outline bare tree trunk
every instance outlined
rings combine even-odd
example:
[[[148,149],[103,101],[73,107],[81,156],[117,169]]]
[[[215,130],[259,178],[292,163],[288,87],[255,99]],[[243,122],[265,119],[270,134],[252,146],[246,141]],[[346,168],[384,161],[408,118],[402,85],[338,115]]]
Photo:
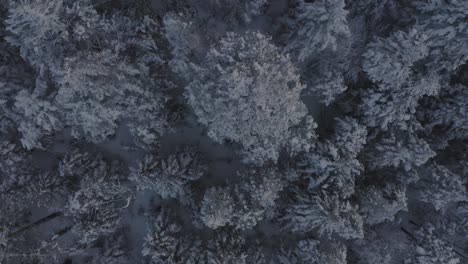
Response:
[[[8,237],[11,237],[16,235],[26,230],[37,226],[43,223],[45,223],[53,219],[63,215],[63,213],[61,212],[55,212],[53,213],[48,215],[34,222],[15,231],[9,234]]]

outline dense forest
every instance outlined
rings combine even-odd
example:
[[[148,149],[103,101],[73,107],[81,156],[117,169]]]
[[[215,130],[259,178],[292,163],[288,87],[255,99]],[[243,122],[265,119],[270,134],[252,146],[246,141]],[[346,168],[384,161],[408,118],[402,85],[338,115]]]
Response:
[[[464,0],[1,0],[0,5],[0,264],[365,264],[468,264],[468,2]]]

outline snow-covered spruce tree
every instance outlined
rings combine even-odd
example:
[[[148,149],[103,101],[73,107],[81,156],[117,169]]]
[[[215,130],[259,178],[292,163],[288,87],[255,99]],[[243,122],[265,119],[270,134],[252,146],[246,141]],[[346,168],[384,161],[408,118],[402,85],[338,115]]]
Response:
[[[56,107],[38,97],[32,90],[36,85],[40,91],[46,89],[45,83],[47,63],[53,63],[53,59],[48,60],[46,55],[57,49],[51,49],[51,45],[44,47],[47,38],[56,37],[57,42],[61,39],[53,33],[62,28],[47,20],[55,15],[55,3],[44,1],[39,1],[29,6],[11,2],[10,17],[4,23],[6,28],[1,27],[1,39],[0,43],[2,50],[1,54],[0,81],[0,103],[1,131],[5,132],[17,130],[24,135],[21,141],[26,148],[43,147],[40,139],[51,134],[56,129],[61,128],[61,122],[56,117]],[[24,39],[20,40],[15,34],[7,34],[6,29],[13,33],[23,30],[27,31]],[[26,54],[30,54],[33,60],[38,60],[30,65],[22,59]],[[29,19],[37,19],[35,25],[29,26],[25,21]],[[39,72],[39,77],[35,77],[34,68]],[[32,46],[21,45],[22,40]],[[8,24],[16,22],[16,28]],[[19,52],[16,47],[19,46]]]
[[[438,97],[427,99],[422,110],[418,112],[418,118],[424,126],[424,132],[430,140],[431,146],[438,149],[444,148],[448,145],[448,141],[457,139],[462,140],[468,138],[468,117],[464,114],[468,109],[468,89],[465,85],[459,84],[443,86]]]
[[[12,106],[15,99],[14,96],[19,91],[23,89],[28,89],[34,87],[34,80],[35,76],[31,68],[20,56],[17,50],[6,42],[3,38],[3,32],[6,30],[0,25],[0,95],[0,133],[6,133],[16,130],[15,124],[22,118],[12,111]]]
[[[468,55],[466,41],[468,37],[468,25],[465,23],[468,16],[468,7],[463,0],[421,0],[414,3],[415,6],[420,12],[417,23],[413,26],[418,30],[423,32],[429,36],[428,43],[430,50],[430,55],[431,59],[427,62],[426,67],[431,71],[436,72],[441,75],[445,85],[450,81],[450,74],[460,66],[464,64],[468,61]]]
[[[294,164],[297,173],[308,182],[308,189],[313,190],[318,188],[332,192],[337,192],[347,198],[354,193],[355,187],[355,178],[362,172],[363,168],[357,157],[366,142],[367,132],[365,128],[352,118],[347,117],[340,119],[336,119],[335,131],[329,140],[316,142],[315,147],[308,152],[298,155]]]
[[[208,263],[235,263],[242,264],[253,263],[266,264],[267,262],[261,248],[255,241],[247,241],[247,239],[238,232],[230,230],[221,230],[215,234],[214,238],[210,240],[205,244],[208,251],[208,257],[209,255]]]
[[[337,50],[343,40],[349,37],[350,33],[346,18],[347,12],[345,9],[345,1],[341,0],[327,0],[313,1],[299,0],[295,12],[296,19],[291,22],[293,27],[287,49],[296,53],[299,60],[304,61],[309,60],[312,56],[316,56],[324,50],[328,49]]]
[[[310,1],[298,0],[292,12],[292,17],[287,20],[287,24],[288,32],[285,37],[285,52],[291,53],[294,60],[298,62],[302,74],[302,78],[308,86],[305,92],[317,97],[324,103],[329,104],[334,101],[335,97],[347,89],[344,83],[343,75],[347,67],[346,60],[350,38],[350,33],[346,17],[348,12],[345,9],[345,1],[341,0],[330,0]]]
[[[365,229],[365,238],[354,242],[349,246],[348,250],[349,254],[348,263],[364,264],[375,263],[389,264],[396,263],[402,259],[407,258],[408,250],[412,246],[411,241],[408,241],[408,237],[400,228],[399,224],[393,222],[386,225],[376,225]]]
[[[369,127],[372,141],[368,141],[368,147],[364,150],[368,168],[374,169],[392,166],[396,167],[401,166],[408,171],[423,164],[430,158],[435,155],[426,141],[418,136],[417,132],[422,130],[421,124],[416,120],[415,115],[421,97],[436,95],[439,89],[439,76],[428,70],[422,65],[429,55],[428,36],[414,29],[406,32],[399,31],[384,39],[378,39],[368,45],[369,50],[364,54],[363,68],[374,85],[369,89],[359,91],[361,103],[358,107],[362,122]]]
[[[186,87],[186,97],[197,115],[199,122],[207,126],[209,136],[219,143],[229,140],[242,144],[245,162],[261,165],[270,160],[276,162],[282,147],[288,146],[293,136],[290,129],[308,115],[305,106],[300,100],[300,94],[304,87],[300,82],[297,71],[287,56],[279,54],[279,49],[272,44],[270,38],[258,32],[247,32],[243,34],[229,33],[211,48],[207,54],[203,65],[193,65],[194,71],[193,81]]]
[[[399,167],[391,167],[387,166],[380,169],[366,169],[364,173],[358,178],[356,185],[356,192],[354,197],[359,205],[359,212],[363,219],[365,224],[373,227],[378,224],[383,223],[388,224],[397,219],[397,214],[401,211],[408,211],[408,204],[411,200],[408,196],[408,185],[417,182],[419,179],[418,168],[413,168],[407,171]]]
[[[170,44],[171,48],[171,59],[168,64],[171,70],[179,76],[179,78],[189,80],[191,75],[189,74],[190,70],[190,61],[198,47],[202,46],[200,42],[202,41],[199,36],[195,33],[197,29],[193,22],[184,17],[180,14],[168,13],[163,17],[164,31],[165,37]]]
[[[232,219],[230,224],[236,228],[242,230],[254,228],[257,224],[260,221],[273,218],[277,212],[276,202],[280,195],[280,193],[290,179],[287,171],[281,171],[275,168],[249,168],[238,171],[238,175],[242,180],[242,182],[234,186],[233,194],[234,202],[234,210]]]
[[[320,264],[324,263],[335,264],[344,264],[348,262],[346,260],[347,256],[347,250],[345,245],[337,241],[332,241],[307,239],[298,241],[296,245],[291,248],[291,245],[283,245],[278,253],[275,254],[275,263],[284,264],[305,264],[309,263],[314,264]]]
[[[293,198],[291,203],[285,208],[281,220],[286,230],[304,233],[313,231],[322,236],[330,236],[333,234],[346,239],[363,238],[363,221],[357,210],[356,206],[354,206],[348,201],[334,194],[318,194],[302,192],[298,192]]]
[[[232,186],[223,188],[219,187],[215,187],[208,189],[205,193],[200,210],[200,218],[205,225],[213,229],[224,226],[228,226],[242,230],[251,229],[255,227],[259,221],[272,218],[276,215],[277,211],[276,201],[279,197],[281,192],[291,178],[287,171],[281,171],[275,168],[257,168],[251,167],[242,169],[237,172],[237,177],[242,180]]]
[[[38,82],[44,84],[43,81],[48,79],[49,71],[55,71],[61,66],[61,62],[64,55],[72,46],[68,40],[69,35],[67,29],[67,24],[64,18],[66,7],[65,1],[59,0],[50,1],[44,0],[34,1],[26,0],[20,1],[9,1],[9,17],[5,20],[6,28],[13,34],[5,38],[13,45],[19,47],[22,57],[29,61],[33,67],[37,69],[40,74],[38,77]],[[45,92],[46,87],[40,87],[38,93]]]
[[[363,117],[363,122],[370,127],[378,127],[385,130],[392,124],[401,124],[411,119],[418,105],[418,100],[425,96],[429,96],[436,95],[439,90],[439,76],[427,71],[419,64],[429,55],[429,49],[426,35],[413,29],[407,32],[398,31],[386,39],[378,39],[368,45],[368,50],[364,55],[363,69],[367,74],[369,78],[376,86],[368,90],[363,90],[361,94],[362,98],[361,100],[360,111]]]
[[[359,211],[365,223],[371,225],[378,224],[387,221],[392,221],[395,219],[395,215],[400,211],[407,210],[406,186],[402,184],[397,184],[389,182],[391,183],[386,183],[384,187],[376,186],[371,186],[359,191],[358,195],[359,199]]]
[[[0,139],[0,256],[0,262],[11,263],[32,263],[37,259],[49,259],[50,263],[55,263],[53,259],[60,254],[59,249],[52,251],[47,248],[47,244],[51,244],[48,238],[46,239],[37,234],[41,223],[45,223],[57,217],[61,216],[61,213],[52,211],[41,218],[31,217],[30,208],[39,207],[45,209],[59,204],[64,197],[61,191],[62,187],[62,180],[51,172],[45,172],[36,167],[33,163],[33,158],[30,152],[21,147],[19,142],[16,143],[5,138]],[[33,240],[27,239],[33,235]]]
[[[163,207],[158,210],[152,217],[146,238],[143,247],[142,254],[152,259],[151,263],[160,264],[192,263],[209,264],[237,263],[241,264],[252,263],[266,264],[263,253],[259,249],[247,244],[245,239],[238,233],[225,229],[218,229],[210,240],[200,240],[197,235],[184,233],[182,226],[175,220],[175,214],[168,209]]]
[[[87,259],[87,263],[94,264],[125,264],[131,262],[131,257],[128,252],[128,248],[126,248],[126,244],[129,239],[121,233],[117,233],[105,238],[101,249],[97,254],[92,256]]]
[[[432,206],[427,206],[427,203],[415,203],[416,209],[410,212],[411,214],[411,221],[408,230],[412,230],[414,229],[425,232],[429,231],[439,239],[448,245],[452,245],[454,253],[462,260],[464,259],[463,254],[464,249],[468,245],[468,241],[466,239],[468,232],[468,202],[459,202],[447,204],[441,211]],[[415,235],[412,234],[410,238],[415,239]],[[425,228],[429,230],[424,230]]]
[[[161,208],[151,217],[151,221],[149,224],[148,232],[145,238],[142,251],[142,255],[151,258],[153,264],[198,263],[206,263],[202,261],[196,262],[203,259],[203,253],[198,250],[201,245],[201,241],[195,240],[189,240],[181,234],[181,227],[174,219],[174,213],[166,208]]]
[[[437,210],[444,210],[448,204],[463,201],[468,203],[468,198],[466,188],[462,179],[459,175],[453,173],[444,166],[434,163],[420,169],[420,180],[413,185],[412,193],[421,201],[431,204]]]
[[[340,94],[347,89],[344,83],[343,75],[346,69],[347,62],[342,58],[346,58],[350,43],[350,33],[346,16],[348,12],[345,9],[345,0],[328,0],[312,1],[299,0],[296,7],[293,10],[293,16],[288,23],[287,27],[289,32],[286,37],[287,41],[285,51],[291,53],[293,57],[301,66],[302,78],[306,80],[307,88],[305,91],[310,94],[319,97],[322,102],[329,104]]]
[[[57,239],[62,235],[53,232],[50,238],[43,234],[50,234],[51,229],[41,233],[41,225],[64,215],[60,211],[66,202],[66,195],[65,180],[52,171],[43,171],[35,166],[32,154],[13,142],[3,140],[0,144],[0,212],[0,261],[6,261],[14,263],[57,263],[61,256],[69,254],[74,250],[61,248]],[[31,215],[30,208],[39,208],[44,212],[48,213],[44,216],[37,216]],[[34,236],[34,239],[27,239]]]
[[[31,173],[33,170],[29,163],[28,156],[28,152],[13,142],[3,138],[0,142],[0,168],[2,184],[8,182],[8,180],[22,177],[22,175]]]
[[[46,100],[44,100],[25,90],[22,90],[15,96],[14,111],[22,117],[17,123],[17,129],[22,134],[21,143],[25,148],[30,149],[38,148],[40,149],[44,148],[42,141],[44,137],[52,134],[63,127],[63,122],[59,119],[60,109]]]
[[[334,135],[324,142],[317,142],[316,146],[309,152],[298,156],[295,166],[301,185],[306,184],[306,188],[296,186],[294,191],[289,186],[290,199],[283,209],[281,219],[284,228],[296,232],[314,232],[326,236],[336,235],[346,239],[363,237],[363,220],[358,212],[358,208],[350,202],[349,198],[354,194],[356,177],[361,174],[363,167],[356,158],[366,142],[367,130],[352,118],[337,119]]]
[[[407,171],[409,171],[426,163],[430,158],[434,157],[436,153],[432,150],[425,140],[420,138],[411,130],[398,130],[385,133],[372,142],[374,144],[369,144],[365,150],[365,157],[366,165],[371,169],[379,169],[389,167],[400,167]]]
[[[384,38],[390,35],[396,31],[405,28],[409,25],[414,23],[414,9],[411,2],[406,1],[384,0],[364,0],[360,1],[346,1],[346,8],[349,12],[347,16],[350,32],[350,44],[346,59],[347,64],[345,75],[347,81],[353,85],[362,80],[363,74],[363,69],[362,65],[363,57],[362,55],[367,52],[369,42],[374,41],[376,37]],[[340,49],[340,55],[343,53]]]
[[[234,191],[237,203],[240,208],[235,209],[238,215],[235,222],[237,227],[242,229],[251,227],[256,225],[258,221],[262,220],[266,218],[270,218],[274,216],[277,208],[276,203],[280,196],[280,193],[287,184],[290,179],[290,175],[288,175],[288,171],[281,171],[275,168],[250,168],[239,171],[238,175],[242,180],[242,182],[236,186]],[[245,221],[250,213],[253,216],[257,215],[258,219],[252,218],[253,221]]]
[[[438,80],[438,76],[426,71],[418,64],[428,56],[429,49],[427,42],[427,36],[415,30],[407,32],[397,32],[386,39],[380,39],[368,45],[369,49],[364,55],[363,69],[376,86],[375,88],[363,91],[363,95],[361,109],[366,125],[373,127],[379,127],[386,130],[389,124],[400,123],[410,120],[418,105],[418,100],[425,95],[436,95],[439,89]]]
[[[407,32],[398,31],[388,39],[377,39],[368,45],[368,50],[364,55],[364,59],[363,67],[371,80],[377,84],[380,90],[394,89],[400,86],[410,78],[413,73],[414,64],[428,55],[429,49],[427,42],[428,36],[422,34],[415,30]]]
[[[234,210],[234,200],[228,188],[212,187],[205,192],[203,200],[201,204],[200,213],[200,217],[205,225],[213,229],[216,229],[230,223],[233,216]]]
[[[349,10],[348,18],[359,22],[358,25],[361,26],[366,36],[374,35],[379,36],[385,35],[397,29],[408,25],[413,22],[414,17],[408,17],[414,12],[413,3],[407,2],[403,2],[392,0],[363,0],[361,1],[349,2],[347,6]],[[351,30],[353,35],[357,32]],[[355,34],[351,37],[357,37]]]
[[[108,235],[115,231],[119,226],[123,210],[128,207],[133,198],[133,194],[130,188],[123,182],[122,169],[117,162],[111,163],[107,162],[101,157],[93,157],[88,153],[82,153],[75,151],[64,158],[59,168],[63,177],[72,178],[76,183],[75,187],[70,189],[67,203],[64,209],[65,215],[70,217],[74,222],[72,231],[78,235],[81,243],[85,244],[93,242],[102,235]]]
[[[201,154],[192,148],[184,148],[166,157],[160,157],[160,155],[149,154],[139,163],[137,167],[132,168],[131,178],[135,183],[138,190],[149,190],[154,191],[164,199],[173,198],[177,199],[182,202],[186,202],[191,197],[191,191],[189,188],[189,184],[204,175],[206,170],[206,166],[200,157]]]
[[[53,171],[45,171],[32,164],[33,160],[31,153],[13,142],[7,140],[0,142],[0,192],[4,194],[15,198],[15,205],[21,207],[36,206],[44,208],[54,209],[62,207],[66,193],[63,183],[67,182]]]
[[[411,256],[403,263],[408,264],[436,264],[440,263],[455,264],[461,263],[459,258],[451,245],[438,237],[431,226],[426,228],[421,228],[415,232],[414,251],[413,249]]]

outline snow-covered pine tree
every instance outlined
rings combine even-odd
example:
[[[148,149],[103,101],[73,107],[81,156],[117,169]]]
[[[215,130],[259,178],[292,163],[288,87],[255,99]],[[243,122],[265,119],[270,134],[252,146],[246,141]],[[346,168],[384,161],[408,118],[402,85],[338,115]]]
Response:
[[[154,191],[164,199],[173,198],[177,199],[181,202],[185,203],[191,197],[190,183],[197,180],[205,174],[206,170],[206,165],[201,158],[201,154],[193,148],[187,148],[177,150],[177,152],[166,157],[161,157],[157,154],[146,155],[136,168],[132,168],[131,178],[135,183],[138,190],[149,190]]]

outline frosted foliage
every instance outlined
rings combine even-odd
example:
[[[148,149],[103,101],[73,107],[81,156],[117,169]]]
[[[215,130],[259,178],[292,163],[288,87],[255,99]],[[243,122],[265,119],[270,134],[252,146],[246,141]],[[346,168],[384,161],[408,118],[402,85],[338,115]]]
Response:
[[[27,154],[25,150],[19,147],[15,144],[7,140],[0,140],[0,171],[7,176],[12,179],[19,178],[18,176],[26,172],[30,171],[30,165],[27,159]]]
[[[468,53],[466,47],[466,40],[468,37],[468,26],[466,22],[468,15],[468,7],[464,0],[450,0],[446,1],[440,0],[425,0],[423,1],[418,1],[416,6],[423,14],[416,27],[422,29],[429,37],[429,44],[432,49],[431,54],[435,59],[430,61],[428,66],[437,71],[445,69],[450,71],[455,69],[468,61]]]
[[[185,76],[189,70],[189,58],[192,54],[191,55],[191,50],[195,49],[200,46],[200,39],[194,34],[193,29],[193,23],[187,21],[182,17],[172,13],[170,13],[165,15],[163,19],[165,36],[170,43],[172,48],[171,55],[172,53],[172,58],[169,63],[169,65],[174,72],[178,74],[184,78],[190,78],[189,76]]]
[[[157,264],[168,263],[177,263],[172,261],[176,252],[179,243],[178,238],[176,238],[177,233],[180,231],[180,227],[176,223],[172,222],[170,216],[174,216],[170,212],[164,209],[160,209],[162,210],[152,219],[149,226],[150,228],[145,238],[142,253],[145,256],[150,256],[153,262]]]
[[[0,194],[0,198],[2,202],[0,202],[0,209],[2,213],[0,216],[0,261],[4,262],[9,260],[14,259],[14,256],[18,256],[19,251],[14,243],[22,239],[22,237],[15,237],[8,235],[14,230],[15,230],[18,223],[23,224],[22,219],[25,216],[23,210],[16,205],[12,200],[14,197],[6,195],[2,192]]]
[[[429,131],[435,134],[434,136],[436,141],[441,141],[442,146],[446,144],[448,140],[455,139],[462,139],[467,138],[468,132],[468,116],[465,114],[468,110],[468,88],[463,85],[454,85],[452,86],[444,87],[441,92],[441,96],[435,100],[435,102],[430,108],[425,111],[425,119],[427,119],[426,128]],[[442,135],[436,132],[438,128],[442,128]]]
[[[226,225],[230,222],[233,215],[234,209],[234,201],[231,195],[229,190],[225,188],[213,187],[206,191],[202,202],[200,212],[203,223],[207,226],[213,229]]]
[[[68,38],[68,34],[66,29],[67,25],[61,19],[61,15],[64,10],[63,1],[57,1],[39,0],[37,1],[24,0],[16,2],[10,1],[12,7],[8,19],[6,20],[7,28],[13,35],[6,38],[10,43],[20,48],[21,55],[26,58],[37,68],[48,67],[54,68],[59,66],[60,60],[59,60],[64,44]]]
[[[260,221],[276,217],[278,208],[277,203],[284,188],[289,180],[293,179],[294,175],[289,171],[281,171],[275,168],[250,168],[238,171],[238,177],[242,179],[242,183],[236,184],[232,193],[234,200],[234,210],[230,225],[234,226],[235,228],[243,230],[255,228]]]
[[[381,223],[385,221],[393,221],[396,215],[399,211],[403,211],[407,209],[407,204],[406,189],[402,187],[389,184],[381,189],[375,187],[371,187],[363,191],[360,195],[360,212],[364,219],[365,223],[372,225]]]
[[[407,32],[399,31],[385,39],[378,39],[369,45],[369,49],[364,55],[363,69],[377,86],[369,90],[362,91],[362,103],[359,108],[362,113],[364,121],[367,126],[376,127],[386,130],[390,125],[395,124],[399,125],[410,120],[412,116],[416,111],[419,99],[424,96],[433,96],[437,94],[439,90],[440,76],[430,71],[427,71],[421,64],[426,60],[429,53],[429,48],[427,44],[427,36],[415,30],[411,30]]]
[[[137,123],[139,119],[145,117],[147,112],[152,112],[157,116],[160,100],[143,87],[148,77],[145,69],[140,69],[126,63],[116,55],[108,51],[103,52],[82,54],[66,60],[64,69],[60,74],[59,82],[62,86],[55,99],[62,108],[67,110],[67,119],[72,121],[73,134],[78,137],[83,136],[94,142],[100,142],[108,136],[113,134],[117,126],[117,122],[126,118],[131,118],[129,125],[132,129],[132,123]],[[154,125],[158,126],[158,120],[154,120]]]
[[[407,88],[412,87],[416,89],[424,87],[425,88],[430,88],[430,94],[434,94],[438,89],[438,85],[434,85],[437,81],[434,83],[429,80],[428,82],[410,83],[401,90],[390,93],[384,93],[376,91],[368,91],[367,94],[363,94],[363,104],[359,106],[361,112],[363,116],[363,122],[370,127],[376,127],[385,130],[392,126],[404,127],[413,122],[414,114],[418,106],[418,100],[425,94],[419,95],[410,94],[411,90]]]
[[[145,239],[142,252],[143,255],[151,257],[152,263],[159,264],[174,264],[178,263],[197,264],[223,264],[227,263],[238,264],[257,263],[261,264],[265,261],[261,250],[249,247],[242,236],[235,232],[224,230],[216,231],[213,238],[206,240],[201,240],[196,237],[185,235],[182,227],[174,221],[175,215],[163,207],[152,219],[149,225],[149,231]]]
[[[257,225],[259,221],[263,220],[265,217],[265,208],[254,204],[251,204],[246,197],[238,194],[240,201],[236,201],[235,208],[234,216],[231,220],[231,224],[237,228],[243,230],[253,229]]]
[[[336,96],[344,92],[348,88],[344,84],[343,77],[335,76],[340,73],[338,71],[329,69],[329,70],[321,72],[321,76],[313,81],[307,89],[314,95],[318,95],[321,97],[321,101],[327,105],[331,104],[335,100]]]
[[[340,264],[344,264],[348,263],[347,260],[347,249],[345,245],[336,241],[330,241],[326,243],[321,242],[319,246],[319,251],[317,264],[321,263]]]
[[[296,197],[295,203],[286,208],[286,215],[282,218],[285,223],[285,227],[295,232],[309,232],[315,230],[321,235],[329,236],[335,234],[346,239],[363,237],[363,221],[360,215],[357,213],[356,208],[351,205],[349,201],[340,201],[339,197],[335,195],[327,196],[323,198],[309,194],[301,194]]]
[[[10,103],[15,100],[14,95],[24,88],[34,87],[34,77],[29,66],[22,59],[15,49],[6,43],[0,41],[0,117],[0,133],[7,133],[13,129],[16,123],[21,121],[15,112],[10,107]]]
[[[52,134],[56,130],[62,127],[62,124],[58,117],[60,112],[58,108],[46,101],[36,97],[25,90],[23,90],[17,94],[15,104],[16,111],[22,114],[24,118],[19,124],[18,130],[22,133],[21,141],[23,146],[28,149],[39,148],[43,148],[41,140],[44,136]]]
[[[407,111],[406,103],[400,104],[401,96],[395,97],[389,100],[388,96],[386,94],[376,91],[366,91],[363,95],[362,99],[363,101],[362,105],[360,106],[360,110],[363,114],[363,119],[367,126],[372,127],[376,127],[384,129],[387,129],[390,124],[409,120],[411,116]]]
[[[149,145],[154,144],[166,128],[166,116],[160,111],[166,100],[159,89],[152,89],[155,84],[151,79],[149,67],[155,63],[160,63],[159,53],[154,36],[157,25],[151,18],[145,17],[137,21],[119,14],[108,17],[98,14],[93,5],[82,0],[72,4],[62,1],[21,1],[13,4],[7,22],[7,29],[13,34],[6,38],[10,43],[20,48],[22,57],[35,67],[38,74],[32,95],[41,97],[50,115],[72,129],[72,135],[96,143],[100,142],[114,134],[117,126],[124,122],[139,142]],[[50,125],[29,123],[23,125],[21,131],[24,135],[24,144],[29,148],[41,147],[39,141],[42,136],[50,133]],[[23,102],[18,102],[19,107]]]
[[[414,186],[416,190],[417,197],[422,201],[432,204],[436,210],[440,210],[446,208],[448,204],[463,201],[468,201],[468,198],[462,178],[458,175],[453,173],[445,167],[437,164],[433,164],[428,168],[423,169],[420,174],[421,178],[420,181],[416,182]]]
[[[237,22],[251,22],[252,18],[261,13],[262,9],[268,2],[267,0],[208,0],[207,2],[215,8],[214,12],[226,12],[231,13],[223,18],[227,19],[231,19],[240,20]]]
[[[350,33],[346,17],[348,12],[345,9],[345,0],[323,0],[310,2],[301,0],[297,10],[297,15],[294,33],[290,37],[291,41],[288,43],[287,50],[296,53],[299,60],[304,61],[326,49],[337,50],[341,38],[349,37]]]
[[[288,30],[284,51],[290,53],[301,69],[302,79],[306,82],[307,86],[306,93],[318,98],[323,103],[327,105],[331,104],[339,94],[343,93],[347,89],[343,75],[347,67],[347,63],[343,60],[347,55],[351,34],[346,17],[348,13],[345,7],[345,1],[341,0],[331,0],[309,1],[299,0],[295,8],[291,10],[292,17],[287,26]]]
[[[352,7],[350,11],[351,15],[356,15],[360,18],[365,15],[366,23],[366,27],[368,27],[379,32],[386,29],[390,26],[383,23],[382,24],[382,20],[389,17],[393,19],[396,17],[406,15],[406,10],[402,9],[405,7],[401,3],[391,0],[364,0],[360,1],[352,2]],[[405,23],[408,18],[404,17],[402,19]]]
[[[205,167],[197,156],[197,152],[190,149],[185,149],[165,158],[154,155],[148,155],[141,161],[137,167],[132,169],[132,178],[139,190],[151,190],[157,192],[164,199],[170,198],[183,199],[188,197],[186,196],[191,194],[187,189],[190,182],[198,179],[205,173]]]
[[[355,185],[355,177],[359,175],[363,169],[361,163],[356,158],[366,142],[367,131],[364,127],[358,124],[356,120],[347,117],[340,119],[336,119],[336,125],[335,132],[329,141],[317,144],[316,149],[300,157],[297,162],[297,171],[300,175],[308,178],[309,182],[309,189],[313,189],[319,186],[323,189],[331,190],[339,193],[344,197],[348,197],[354,193]]]
[[[313,117],[309,115],[305,117],[303,121],[293,128],[293,132],[294,136],[291,137],[289,146],[288,147],[291,156],[293,156],[303,152],[309,152],[313,146],[317,137],[315,130],[317,127],[317,123],[315,123]]]
[[[270,38],[258,32],[248,32],[242,35],[234,33],[229,33],[210,49],[206,57],[207,68],[195,67],[196,74],[193,81],[188,86],[186,96],[200,122],[208,127],[208,136],[219,142],[230,140],[240,143],[243,147],[246,162],[258,164],[262,164],[268,160],[277,161],[280,149],[288,143],[291,136],[290,128],[300,122],[307,114],[305,106],[300,100],[300,92],[305,88],[300,82],[296,70],[287,56],[281,55],[278,49],[271,42]]]
[[[26,164],[17,163],[13,164],[22,170],[10,174],[8,179],[5,179],[0,186],[0,191],[12,196],[16,196],[15,203],[19,206],[29,206],[34,205],[43,208],[47,208],[51,209],[62,208],[65,203],[66,192],[62,186],[64,184],[64,180],[56,174],[52,172],[43,172],[33,167],[29,164],[31,161],[31,157],[27,156],[21,158]],[[6,169],[1,171],[5,173]]]
[[[366,72],[373,81],[383,85],[379,86],[382,89],[394,89],[394,86],[398,86],[408,79],[412,73],[412,67],[414,63],[428,55],[429,50],[426,43],[427,36],[414,30],[407,32],[399,31],[387,39],[378,39],[369,45],[369,49],[364,55],[364,59],[363,67]]]
[[[430,94],[435,94],[439,88],[437,84],[437,80],[430,80],[413,83],[408,83],[403,86],[401,90],[392,91],[391,93],[369,90],[362,94],[362,105],[359,106],[359,109],[362,114],[363,122],[369,127],[375,127],[386,130],[392,125],[399,126],[405,126],[405,122],[410,122],[418,105],[417,101],[421,96],[425,94],[423,88],[428,90]],[[413,89],[424,93],[421,95],[415,95],[410,93]]]
[[[101,158],[89,161],[90,155],[85,153],[74,152],[65,158],[61,168],[72,167],[83,163],[88,164],[79,181],[79,189],[69,195],[68,202],[65,208],[65,213],[74,217],[75,223],[72,230],[79,236],[82,243],[90,243],[97,239],[100,235],[107,235],[115,231],[119,224],[122,216],[120,212],[128,206],[133,197],[129,187],[120,183],[120,175],[116,172],[117,164],[108,164]]]
[[[336,147],[337,151],[336,155],[340,157],[347,158],[356,158],[363,147],[366,143],[367,132],[366,128],[358,123],[356,119],[346,117],[344,118],[336,119],[336,123],[335,134],[333,138],[333,143]]]
[[[404,264],[437,264],[442,263],[453,264],[457,264],[461,263],[459,258],[453,250],[452,246],[447,243],[439,238],[431,228],[427,229],[421,229],[417,231],[417,244],[413,256],[409,259],[405,260]]]
[[[123,190],[117,184],[107,184],[99,188],[94,188],[90,187],[82,192],[75,193],[73,197],[69,200],[68,209],[70,213],[78,216],[79,220],[74,227],[74,232],[79,235],[82,243],[90,243],[97,239],[100,235],[106,235],[113,232],[119,225],[121,218],[119,210],[124,208],[128,198],[124,193],[119,193]],[[121,207],[115,207],[117,202],[121,202]],[[105,193],[99,193],[103,191]]]
[[[31,153],[14,143],[9,141],[0,141],[0,178],[4,178],[0,182],[0,192],[12,199],[14,198],[16,207],[27,207],[33,205],[51,208],[63,206],[64,191],[62,185],[64,180],[53,172],[45,172],[41,171],[32,164],[33,159]]]
[[[357,243],[353,245],[352,251],[357,255],[358,259],[356,262],[358,264],[366,264],[373,263],[390,264],[394,263],[395,259],[391,247],[393,243],[397,243],[399,245],[397,248],[399,255],[397,255],[397,259],[401,252],[402,248],[407,247],[407,245],[401,242],[401,237],[393,238],[394,235],[390,235],[383,237],[379,234],[371,230],[366,230],[366,238],[357,242]],[[390,230],[391,233],[394,230]]]
[[[405,138],[398,138],[394,134],[375,143],[371,150],[365,155],[369,166],[373,168],[398,167],[401,166],[404,170],[408,171],[413,168],[423,165],[428,160],[435,155],[435,153],[426,142],[420,139],[413,134],[408,133]]]
[[[279,178],[279,172],[273,169],[261,171],[258,175],[254,172],[250,172],[253,177],[251,178],[259,177],[262,179],[258,180],[253,180],[245,184],[247,189],[252,195],[252,201],[260,206],[264,208],[273,208],[275,205],[275,200],[279,198],[279,193],[284,186],[284,182]]]
[[[226,233],[218,235],[213,241],[210,241],[209,247],[213,254],[211,260],[210,258],[209,263],[218,264],[230,263],[235,264],[247,264],[248,253],[244,250],[245,242],[243,237],[237,235],[237,234]]]
[[[0,263],[181,264],[460,264],[466,263],[468,224],[468,0],[167,0],[0,0]]]
[[[115,235],[107,238],[104,243],[102,252],[89,263],[92,264],[123,264],[128,263],[129,259],[126,254],[125,243],[125,237],[122,235]]]
[[[336,241],[323,241],[308,239],[310,240],[300,240],[294,248],[283,248],[276,256],[277,260],[279,264],[320,264],[324,263],[331,264],[343,264],[347,263],[346,259],[347,255],[347,251],[346,247],[342,244]]]

